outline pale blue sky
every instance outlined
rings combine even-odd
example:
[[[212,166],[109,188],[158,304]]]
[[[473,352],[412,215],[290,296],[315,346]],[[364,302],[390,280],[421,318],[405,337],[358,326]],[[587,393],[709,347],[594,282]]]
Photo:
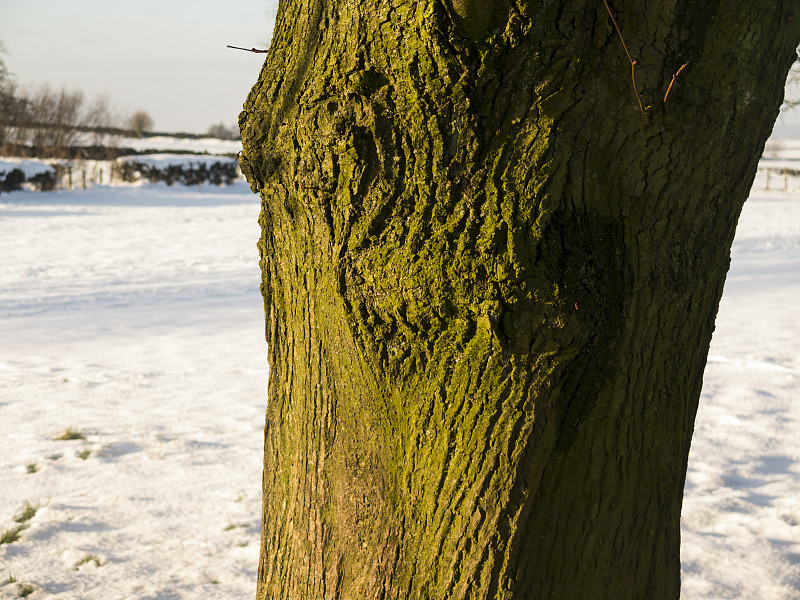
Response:
[[[0,38],[7,52],[4,62],[21,85],[49,84],[81,89],[89,102],[101,94],[108,95],[114,105],[128,113],[141,109],[152,115],[156,130],[202,133],[219,121],[232,128],[248,92],[257,77],[265,56],[225,48],[227,44],[249,47],[266,47],[271,37],[278,0],[0,0]]]

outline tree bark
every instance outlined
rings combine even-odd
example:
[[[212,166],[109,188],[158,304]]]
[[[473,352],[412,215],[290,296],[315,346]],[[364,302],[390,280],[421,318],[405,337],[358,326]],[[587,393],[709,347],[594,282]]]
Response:
[[[272,46],[239,120],[243,138],[242,169],[262,199],[260,247],[270,371],[265,437],[263,518],[258,599],[408,599],[679,598],[680,512],[687,458],[705,363],[736,224],[782,99],[783,85],[800,37],[798,2],[738,0],[597,1],[525,2],[476,0],[281,0]]]

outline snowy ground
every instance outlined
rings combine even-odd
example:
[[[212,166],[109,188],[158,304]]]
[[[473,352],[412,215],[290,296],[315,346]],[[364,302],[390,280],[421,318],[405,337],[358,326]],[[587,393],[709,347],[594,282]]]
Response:
[[[41,507],[15,543],[0,545],[0,584],[14,577],[18,582],[0,587],[0,597],[16,597],[24,583],[35,586],[34,598],[150,599],[247,598],[254,596],[258,549],[263,418],[265,407],[266,362],[256,249],[258,201],[243,182],[226,188],[146,186],[135,188],[96,187],[79,192],[3,194],[0,198],[0,418],[0,533],[13,529],[26,501]],[[54,440],[68,428],[84,433],[87,440]]]
[[[168,136],[153,136],[140,138],[132,137],[124,137],[110,138],[114,146],[120,148],[131,148],[140,152],[181,151],[214,154],[236,154],[242,149],[241,140],[223,140],[211,137],[203,138],[179,138]],[[78,145],[93,145],[97,142],[91,134],[82,134],[78,140]]]
[[[710,352],[689,462],[683,514],[683,599],[797,600],[800,596],[800,358],[800,311],[797,303],[800,296],[800,194],[753,192],[743,211],[732,253],[732,265],[728,276]]]
[[[13,170],[19,170],[24,174],[26,179],[31,178],[39,174],[53,170],[51,166],[44,161],[35,159],[7,158],[4,157],[0,159],[0,182],[4,181],[6,176]]]
[[[258,202],[243,182],[227,188],[144,186],[52,193],[19,192],[0,196],[0,503],[0,535],[24,525],[16,541],[0,545],[0,598],[13,598],[32,585],[30,598],[183,600],[248,598],[254,595],[258,547],[261,453],[266,373],[256,248]],[[800,295],[800,194],[755,192],[745,207],[733,252],[733,262],[713,341],[689,467],[683,525],[683,600],[783,600],[800,598],[800,408],[800,327],[796,302]],[[83,433],[87,439],[55,440],[68,429]],[[40,509],[19,525],[26,502]]]

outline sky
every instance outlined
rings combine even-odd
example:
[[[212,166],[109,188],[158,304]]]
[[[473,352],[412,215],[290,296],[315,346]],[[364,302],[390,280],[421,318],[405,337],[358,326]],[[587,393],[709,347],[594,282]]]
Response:
[[[265,56],[226,48],[228,44],[244,47],[266,48],[271,38],[278,0],[0,0],[0,39],[7,53],[4,59],[9,70],[23,87],[48,83],[57,88],[66,87],[83,90],[89,104],[100,95],[107,95],[114,105],[128,115],[142,109],[152,117],[155,131],[202,133],[217,122],[233,129],[249,89],[256,80]],[[800,109],[782,115],[776,124],[775,137],[800,137]]]
[[[227,45],[266,48],[271,38],[278,0],[0,0],[0,39],[6,51],[4,58],[7,67],[21,86],[49,85],[82,90],[90,103],[99,96],[107,95],[115,107],[128,114],[142,109],[152,117],[155,131],[202,133],[217,122],[233,128],[250,87],[256,82],[265,55],[227,49]]]

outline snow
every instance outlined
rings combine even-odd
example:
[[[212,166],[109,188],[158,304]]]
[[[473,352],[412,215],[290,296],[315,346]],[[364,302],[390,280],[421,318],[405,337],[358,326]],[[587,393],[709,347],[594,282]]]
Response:
[[[796,300],[800,295],[800,195],[754,191],[744,207],[732,252],[732,264],[726,284],[709,355],[688,468],[682,527],[683,599],[800,599],[800,439],[800,405],[797,400],[800,389],[800,325]]]
[[[35,159],[7,158],[0,158],[0,181],[4,180],[7,174],[14,170],[19,170],[24,174],[26,179],[28,179],[44,172],[54,171],[53,167],[47,162]]]
[[[172,188],[162,185],[115,188],[97,186],[81,192],[11,193],[0,196],[0,415],[0,533],[11,528],[26,502],[42,505],[17,542],[0,546],[0,584],[9,575],[40,590],[32,598],[236,598],[253,596],[258,554],[261,462],[267,375],[256,246],[259,203],[244,183],[226,187]],[[87,440],[54,440],[68,428],[85,433]],[[18,583],[0,587],[0,597],[16,597]],[[101,566],[91,562],[75,567],[85,556],[97,556]]]
[[[769,159],[781,158],[786,159],[792,159],[796,160],[800,159],[800,139],[778,139],[773,137],[767,141],[764,153],[764,158]]]
[[[16,598],[22,582],[36,587],[30,598],[79,599],[229,599],[253,596],[258,559],[261,465],[267,372],[257,250],[259,201],[241,181],[229,187],[145,185],[52,193],[14,192],[0,196],[0,446],[0,534],[12,528],[26,501],[41,507],[16,542],[0,545],[0,598]],[[800,326],[796,305],[800,287],[800,193],[756,190],[744,208],[732,254],[733,260],[712,343],[688,469],[682,528],[683,600],[800,599],[800,402]],[[69,428],[85,433],[86,440],[54,440]],[[8,574],[18,581],[3,586]]]
[[[162,135],[148,136],[140,138],[136,137],[117,137],[104,134],[99,137],[105,142],[112,142],[115,147],[132,149],[138,152],[176,151],[224,155],[229,154],[235,155],[242,150],[241,140],[226,140],[210,137],[196,137],[186,138]],[[94,146],[98,141],[96,135],[91,133],[83,133],[78,135],[76,146]]]
[[[214,154],[236,154],[242,150],[241,140],[223,140],[215,138],[177,138],[166,136],[154,136],[139,138],[122,138],[117,142],[117,146],[123,148],[131,148],[139,152],[151,152],[167,150]]]

